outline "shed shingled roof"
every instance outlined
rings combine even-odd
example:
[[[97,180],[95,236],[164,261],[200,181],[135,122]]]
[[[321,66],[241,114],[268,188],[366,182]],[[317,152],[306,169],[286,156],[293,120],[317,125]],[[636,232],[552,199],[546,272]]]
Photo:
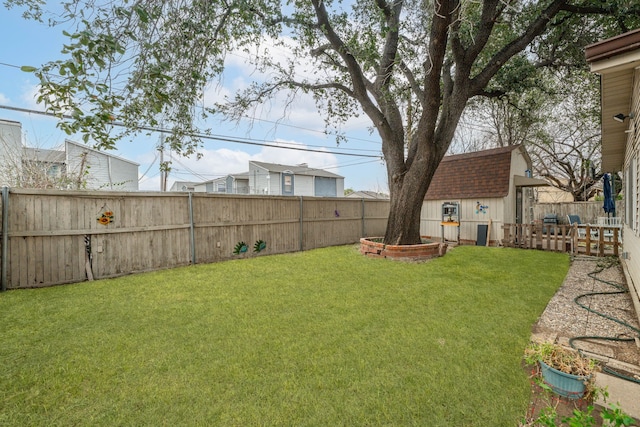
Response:
[[[443,157],[425,197],[426,200],[463,199],[489,197],[501,198],[508,195],[511,170],[511,162],[512,152],[520,147],[519,145]]]

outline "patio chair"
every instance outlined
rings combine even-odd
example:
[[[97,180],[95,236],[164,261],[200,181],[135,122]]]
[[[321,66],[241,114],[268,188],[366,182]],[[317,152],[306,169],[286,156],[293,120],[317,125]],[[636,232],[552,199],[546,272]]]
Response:
[[[577,228],[578,236],[578,237],[582,239],[586,238],[586,229],[585,227],[590,224],[585,224],[581,222],[579,215],[567,215],[568,221],[570,225],[576,224],[580,227]],[[591,230],[591,236],[592,238],[597,236],[597,230]]]
[[[614,232],[612,228],[617,228],[619,231],[618,236],[621,241],[622,221],[622,217],[598,217],[597,222],[598,226],[609,227],[603,231],[603,236],[609,240],[612,240]]]

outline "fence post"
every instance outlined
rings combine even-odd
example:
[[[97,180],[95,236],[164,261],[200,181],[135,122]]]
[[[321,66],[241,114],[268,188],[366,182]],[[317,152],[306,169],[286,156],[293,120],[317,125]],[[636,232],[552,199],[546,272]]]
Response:
[[[362,231],[361,237],[366,237],[365,230],[365,202],[364,198],[361,199],[362,213],[362,228],[361,233]]]
[[[303,225],[304,221],[303,220],[303,196],[300,196],[300,232],[299,241],[300,249],[301,253],[304,249],[303,243],[304,238]]]
[[[190,223],[190,245],[191,261],[192,265],[196,265],[195,242],[194,220],[193,207],[193,200],[192,193],[191,190],[188,194],[189,215]]]
[[[8,242],[8,211],[9,189],[8,187],[2,187],[2,233],[1,256],[1,260],[0,271],[1,269],[0,286],[3,293],[7,288],[7,274]]]

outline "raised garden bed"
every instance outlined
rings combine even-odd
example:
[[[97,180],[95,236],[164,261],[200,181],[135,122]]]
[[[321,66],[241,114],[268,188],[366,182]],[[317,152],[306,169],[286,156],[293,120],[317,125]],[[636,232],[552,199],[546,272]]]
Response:
[[[447,245],[443,243],[426,240],[421,244],[409,245],[390,245],[384,244],[381,237],[373,238],[360,238],[360,252],[364,255],[379,258],[387,258],[399,260],[412,260],[416,261],[425,260],[444,255]]]

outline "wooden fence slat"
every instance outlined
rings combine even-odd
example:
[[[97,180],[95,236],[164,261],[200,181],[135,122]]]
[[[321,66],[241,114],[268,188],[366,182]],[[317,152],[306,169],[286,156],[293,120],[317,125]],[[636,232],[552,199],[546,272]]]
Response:
[[[510,224],[504,223],[503,232],[504,237],[502,241],[503,246],[530,249],[534,249],[563,252],[567,252],[575,254],[580,253],[601,257],[606,256],[618,256],[621,245],[619,238],[620,228],[603,226],[593,227],[589,225],[547,225],[543,228],[542,224]],[[613,237],[609,240],[605,240],[605,231],[612,231]],[[584,230],[585,237],[580,239],[578,229]],[[592,229],[597,233],[597,238],[592,238]]]
[[[35,287],[86,280],[85,235],[90,240],[92,263],[91,272],[96,279],[116,276],[133,272],[187,265],[191,262],[190,229],[187,193],[138,193],[23,190],[10,190],[9,215],[8,288]],[[240,240],[246,242],[250,249],[243,257],[289,252],[319,247],[359,242],[363,229],[372,236],[383,236],[389,211],[389,201],[335,198],[193,194],[196,262],[212,262],[234,258],[233,249]],[[106,209],[114,211],[114,222],[105,226],[96,219]],[[253,246],[257,240],[267,241],[267,249],[262,253],[253,253]]]

